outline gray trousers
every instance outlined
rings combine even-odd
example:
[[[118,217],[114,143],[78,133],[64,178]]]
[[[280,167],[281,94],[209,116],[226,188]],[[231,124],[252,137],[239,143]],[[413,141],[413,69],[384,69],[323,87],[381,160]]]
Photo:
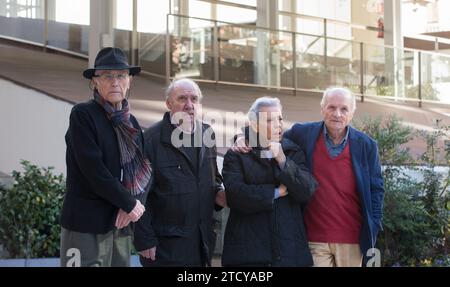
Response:
[[[123,230],[116,229],[105,234],[98,234],[82,233],[69,230],[62,228],[61,234],[60,259],[61,267],[130,267],[131,247],[132,241],[130,233]]]

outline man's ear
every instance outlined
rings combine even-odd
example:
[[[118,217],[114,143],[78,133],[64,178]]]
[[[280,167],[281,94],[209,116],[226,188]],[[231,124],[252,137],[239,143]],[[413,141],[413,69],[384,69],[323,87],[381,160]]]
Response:
[[[166,99],[166,107],[170,110],[172,110],[172,105],[170,101],[170,99]]]
[[[95,90],[97,85],[94,79],[95,78],[92,78],[89,84],[89,86],[91,90]]]

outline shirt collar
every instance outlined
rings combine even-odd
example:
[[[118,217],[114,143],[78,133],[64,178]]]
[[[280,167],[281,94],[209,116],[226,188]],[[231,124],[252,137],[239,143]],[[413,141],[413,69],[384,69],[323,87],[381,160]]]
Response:
[[[344,145],[347,142],[349,134],[349,126],[346,127],[346,132],[345,136],[339,144],[335,145],[328,132],[325,123],[323,129],[323,133],[324,135],[326,140],[334,146]]]

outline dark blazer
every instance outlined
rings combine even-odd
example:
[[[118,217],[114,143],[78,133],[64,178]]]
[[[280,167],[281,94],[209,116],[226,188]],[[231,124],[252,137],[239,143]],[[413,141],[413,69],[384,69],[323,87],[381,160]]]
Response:
[[[156,261],[154,262],[141,257],[141,263],[145,266],[188,266],[209,264],[214,250],[215,240],[213,212],[215,207],[215,193],[222,188],[222,179],[217,169],[215,139],[209,147],[203,143],[199,152],[198,173],[196,173],[191,160],[182,148],[175,147],[171,141],[173,127],[170,122],[170,113],[165,113],[163,120],[146,130],[144,134],[146,146],[146,153],[152,164],[154,175],[148,198],[144,215],[136,225],[134,242],[137,250],[141,251],[157,246]],[[203,134],[213,131],[208,125],[197,122],[197,127],[201,127]],[[199,256],[201,252],[201,264],[199,264]],[[214,140],[214,132],[211,136]]]
[[[352,160],[353,170],[356,179],[357,189],[361,199],[363,222],[360,237],[360,247],[366,263],[367,260],[367,251],[375,246],[378,231],[382,229],[382,212],[384,193],[383,179],[382,177],[377,145],[373,139],[361,132],[349,126],[349,134],[350,152]],[[313,171],[313,164],[312,160],[317,140],[319,136],[323,135],[324,122],[311,122],[313,123],[295,124],[284,136],[302,147],[306,152],[307,167]]]
[[[103,108],[96,101],[92,101],[75,105],[71,111],[69,127],[65,137],[67,148],[66,154],[67,174],[67,188],[60,218],[62,227],[74,231],[85,233],[104,234],[114,229],[115,222],[119,208],[130,213],[137,201],[122,185],[120,181],[121,173],[120,154],[115,132]],[[139,147],[143,150],[143,135],[141,131],[138,140]],[[139,125],[135,118],[131,115],[131,121],[134,127],[141,130]],[[146,192],[137,198],[144,204]]]
[[[316,188],[316,182],[312,175],[305,166],[305,157],[303,151],[291,141],[283,140],[282,145],[287,158],[285,167],[281,170],[275,159],[267,159],[261,158],[260,149],[255,149],[247,154],[236,153],[229,149],[224,159],[223,175],[227,202],[230,208],[230,213],[226,228],[222,261],[222,266],[312,266],[313,262],[309,249],[303,218],[303,207],[311,197]],[[286,185],[288,192],[287,196],[274,200],[274,191],[281,183]]]

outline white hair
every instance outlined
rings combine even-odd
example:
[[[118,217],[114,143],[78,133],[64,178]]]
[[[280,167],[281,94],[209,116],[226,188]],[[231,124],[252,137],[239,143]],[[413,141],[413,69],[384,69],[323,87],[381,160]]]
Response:
[[[266,97],[262,97],[255,100],[248,112],[248,117],[250,121],[256,121],[258,118],[258,116],[262,107],[279,107],[281,111],[282,110],[282,106],[280,101],[278,98]]]
[[[177,87],[181,85],[186,84],[190,85],[194,90],[196,94],[199,98],[200,101],[203,97],[202,93],[197,83],[194,81],[190,79],[186,78],[181,78],[183,79],[179,79],[175,80],[169,85],[165,91],[165,96],[166,100],[170,97]]]
[[[341,87],[331,87],[326,90],[323,94],[323,96],[320,104],[321,108],[324,108],[326,103],[327,98],[332,95],[341,95],[350,97],[352,105],[352,112],[355,112],[356,108],[356,98],[352,92],[349,89]]]

